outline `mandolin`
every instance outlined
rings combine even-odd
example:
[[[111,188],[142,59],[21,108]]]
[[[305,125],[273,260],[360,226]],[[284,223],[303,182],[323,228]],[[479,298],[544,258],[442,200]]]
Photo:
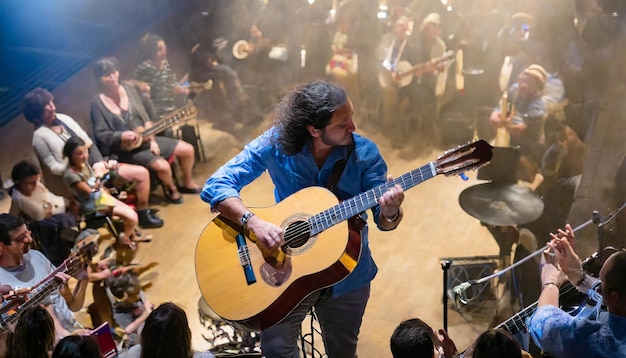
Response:
[[[196,117],[199,112],[190,100],[187,104],[169,113],[158,121],[151,127],[142,131],[139,131],[137,138],[134,142],[130,143],[126,142],[121,142],[121,149],[124,151],[131,151],[142,146],[147,137],[161,132],[177,124],[183,123]]]

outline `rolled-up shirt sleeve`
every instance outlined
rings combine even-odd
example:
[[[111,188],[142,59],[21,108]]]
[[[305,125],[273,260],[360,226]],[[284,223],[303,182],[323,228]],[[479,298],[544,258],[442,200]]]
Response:
[[[571,341],[574,337],[575,326],[573,317],[556,306],[548,305],[538,307],[534,314],[530,318],[528,322],[529,333],[537,345],[545,351],[558,356],[564,351],[564,345]]]
[[[260,176],[267,168],[263,158],[263,152],[274,149],[269,145],[270,141],[271,131],[268,131],[245,146],[243,150],[221,167],[206,181],[200,198],[211,205],[212,210],[216,209],[217,204],[230,197],[240,197],[240,192],[242,188],[250,183]]]

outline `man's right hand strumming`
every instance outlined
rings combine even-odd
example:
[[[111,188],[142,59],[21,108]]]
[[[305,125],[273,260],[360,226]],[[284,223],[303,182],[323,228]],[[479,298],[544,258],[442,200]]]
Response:
[[[269,249],[274,250],[285,244],[284,237],[283,238],[284,233],[283,229],[274,224],[259,218],[256,215],[249,218],[247,222],[246,228],[252,232],[260,243]]]

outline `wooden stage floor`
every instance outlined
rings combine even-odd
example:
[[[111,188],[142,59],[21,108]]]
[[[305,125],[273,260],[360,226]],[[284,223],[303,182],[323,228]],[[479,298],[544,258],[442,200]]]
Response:
[[[372,284],[372,293],[364,318],[358,351],[360,357],[390,357],[389,338],[397,323],[407,318],[420,317],[436,329],[443,327],[443,309],[442,302],[443,274],[440,257],[472,257],[498,254],[498,246],[486,228],[460,208],[458,198],[462,190],[479,182],[472,171],[467,182],[457,177],[438,176],[406,192],[404,205],[405,217],[398,229],[390,232],[371,230],[370,244],[380,272]],[[157,190],[152,201],[166,224],[162,229],[144,230],[155,236],[153,242],[140,245],[136,260],[142,264],[157,262],[157,266],[144,274],[141,281],[153,284],[146,292],[148,298],[154,305],[171,300],[186,309],[193,334],[193,346],[199,350],[209,349],[212,344],[201,336],[207,334],[207,329],[201,325],[198,313],[199,290],[194,269],[195,250],[198,237],[212,217],[209,206],[196,196],[186,194],[184,205],[163,204]],[[244,143],[228,133],[213,129],[209,121],[201,121],[201,132],[209,158],[205,163],[197,163],[193,175],[201,184],[218,167],[241,149]],[[450,334],[462,350],[494,320],[494,305],[488,301],[481,307],[454,309],[450,303],[448,322]],[[440,150],[425,150],[419,154],[404,150],[392,149],[388,139],[373,131],[369,132],[365,129],[361,132],[376,141],[389,165],[389,173],[397,176],[426,164],[440,154]],[[272,184],[266,174],[243,191],[243,197],[249,206],[267,206],[272,204]],[[19,147],[29,145],[29,126],[21,119],[9,125],[20,135],[9,136],[7,131],[2,132],[2,145],[5,154],[12,144]],[[247,129],[246,141],[268,125],[262,124],[254,129]],[[89,317],[84,309],[78,315],[80,322],[90,326]],[[7,212],[10,200],[6,198],[0,202],[0,210]],[[210,253],[206,253],[205,265],[217,264]],[[2,173],[10,172],[9,159],[5,158]],[[29,157],[28,149],[22,149],[20,155]],[[515,312],[500,312],[500,316],[507,317]],[[215,287],[216,292],[226,287]],[[86,306],[92,301],[88,296]],[[11,143],[16,138],[21,142]]]

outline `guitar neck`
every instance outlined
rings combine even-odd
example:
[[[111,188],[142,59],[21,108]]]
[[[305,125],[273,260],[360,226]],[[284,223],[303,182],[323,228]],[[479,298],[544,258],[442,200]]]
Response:
[[[532,304],[528,306],[518,313],[513,316],[507,320],[501,323],[493,328],[505,329],[513,335],[521,331],[526,328],[526,321],[535,311],[538,305],[537,301]],[[568,281],[560,288],[560,296],[567,294],[576,288]]]
[[[197,114],[197,109],[190,103],[176,110],[175,110],[155,123],[154,126],[147,129],[141,133],[142,138],[146,139],[145,138],[153,134],[157,134],[170,127],[178,123],[183,122],[191,118]]]
[[[431,162],[419,168],[405,174],[393,180],[355,196],[336,205],[310,218],[309,222],[311,226],[311,235],[315,235],[364,211],[378,204],[378,199],[390,188],[398,184],[405,190],[407,190],[437,175],[433,162]]]
[[[0,323],[0,328],[5,331],[11,325],[16,322],[19,317],[20,313],[39,304],[62,285],[61,281],[55,279],[55,274],[63,272],[72,275],[74,274],[76,270],[69,270],[65,262],[64,262],[35,286],[33,289],[36,292],[31,297],[30,293],[28,300],[19,306],[14,313],[10,315]],[[10,305],[10,302],[5,301],[2,306]]]

